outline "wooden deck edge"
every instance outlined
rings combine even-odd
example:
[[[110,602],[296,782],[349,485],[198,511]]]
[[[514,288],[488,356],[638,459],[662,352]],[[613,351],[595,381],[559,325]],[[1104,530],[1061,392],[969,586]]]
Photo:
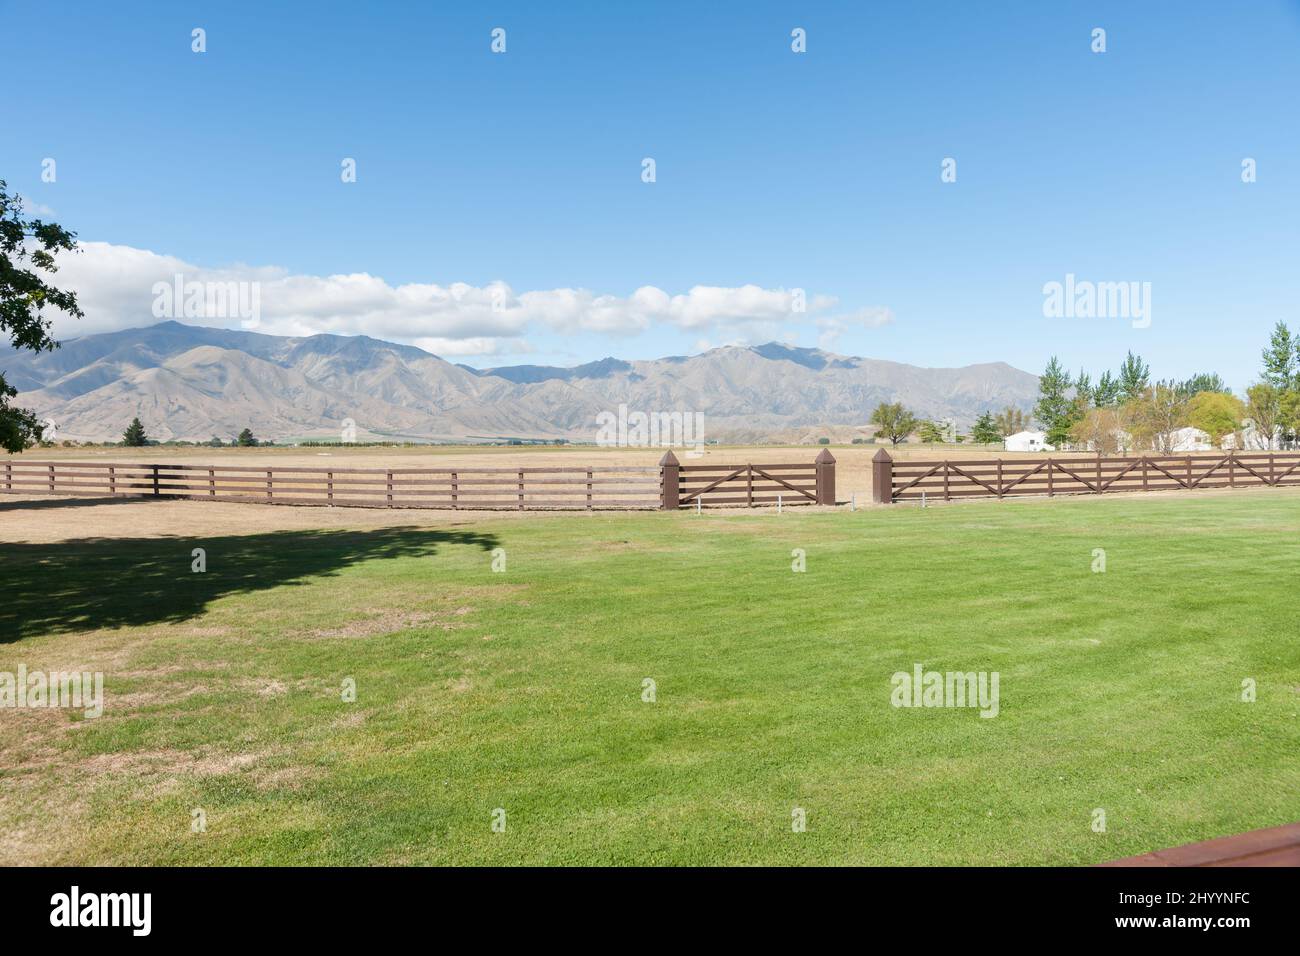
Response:
[[[1102,867],[1222,867],[1245,866],[1300,866],[1300,822],[1242,833],[1166,849],[1098,864]]]

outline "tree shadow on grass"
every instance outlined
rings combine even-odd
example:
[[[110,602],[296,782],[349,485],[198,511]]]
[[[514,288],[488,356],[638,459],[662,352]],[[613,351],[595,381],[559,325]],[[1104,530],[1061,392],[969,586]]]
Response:
[[[495,534],[405,527],[362,531],[346,530],[283,531],[256,535],[111,539],[91,538],[44,544],[0,544],[0,645],[43,634],[183,622],[200,614],[210,602],[232,594],[257,592],[337,574],[340,569],[375,559],[433,556],[444,545],[465,545],[490,551],[499,545]],[[192,570],[193,548],[203,548],[208,570],[199,574]]]

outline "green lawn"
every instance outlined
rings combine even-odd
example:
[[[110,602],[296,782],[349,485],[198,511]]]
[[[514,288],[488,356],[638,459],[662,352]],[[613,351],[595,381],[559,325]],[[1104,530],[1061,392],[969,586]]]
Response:
[[[1300,491],[1282,490],[1181,497],[1016,501],[865,511],[545,517],[419,529],[0,545],[0,671],[85,666],[105,671],[105,715],[0,710],[0,862],[163,864],[1083,864],[1300,819]],[[1000,672],[1000,713],[891,707],[891,675],[921,662],[927,669]],[[189,571],[193,547],[207,549],[207,573]],[[806,549],[807,572],[791,572],[793,548]],[[1257,681],[1257,701],[1241,702],[1243,678]],[[791,832],[794,808],[806,810],[807,832]],[[1106,573],[1092,573],[1094,548],[1106,549]],[[506,572],[490,570],[494,548],[506,549]],[[1106,810],[1106,833],[1090,828],[1095,807]],[[340,699],[345,677],[356,680],[356,702]],[[656,702],[642,702],[643,679],[656,681]],[[494,809],[506,810],[505,833],[492,831]],[[191,832],[196,807],[206,815],[206,833]]]

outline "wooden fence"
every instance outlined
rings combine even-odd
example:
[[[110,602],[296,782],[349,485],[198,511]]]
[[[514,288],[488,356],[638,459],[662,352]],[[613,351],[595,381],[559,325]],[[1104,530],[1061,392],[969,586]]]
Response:
[[[982,460],[896,461],[882,449],[873,460],[873,499],[883,504],[918,499],[994,498],[1035,495],[1086,494],[1274,486],[1300,484],[1300,452],[1220,453],[1208,455],[1161,455],[1132,457],[989,459]]]
[[[362,507],[516,510],[676,509],[725,505],[756,506],[781,502],[791,504],[834,503],[834,460],[826,450],[811,464],[681,466],[670,450],[658,467],[406,468],[314,468],[261,465],[191,465],[187,464],[5,460],[0,475],[0,494],[138,497]]]
[[[5,461],[0,480],[0,492],[25,495],[143,496],[224,501],[343,506],[509,510],[554,509],[660,508],[659,468],[557,467],[429,469],[315,468],[244,465],[216,466],[163,463],[150,464],[20,461]]]

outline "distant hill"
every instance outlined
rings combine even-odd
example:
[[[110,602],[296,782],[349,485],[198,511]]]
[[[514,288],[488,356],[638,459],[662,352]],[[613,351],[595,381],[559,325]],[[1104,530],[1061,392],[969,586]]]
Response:
[[[152,438],[200,440],[232,436],[246,426],[264,438],[338,438],[345,419],[355,421],[358,439],[444,440],[499,436],[594,440],[598,414],[625,404],[635,412],[703,412],[707,438],[758,440],[820,426],[862,426],[880,401],[901,401],[923,418],[951,418],[965,427],[984,409],[1030,408],[1037,394],[1037,377],[1000,362],[939,370],[780,345],[722,347],[697,355],[628,362],[609,358],[568,369],[533,365],[479,370],[454,364],[419,349],[360,336],[285,337],[167,323],[69,340],[55,352],[39,354],[0,347],[0,368],[20,391],[18,403],[56,422],[61,439],[116,440],[132,417],[139,416]]]

